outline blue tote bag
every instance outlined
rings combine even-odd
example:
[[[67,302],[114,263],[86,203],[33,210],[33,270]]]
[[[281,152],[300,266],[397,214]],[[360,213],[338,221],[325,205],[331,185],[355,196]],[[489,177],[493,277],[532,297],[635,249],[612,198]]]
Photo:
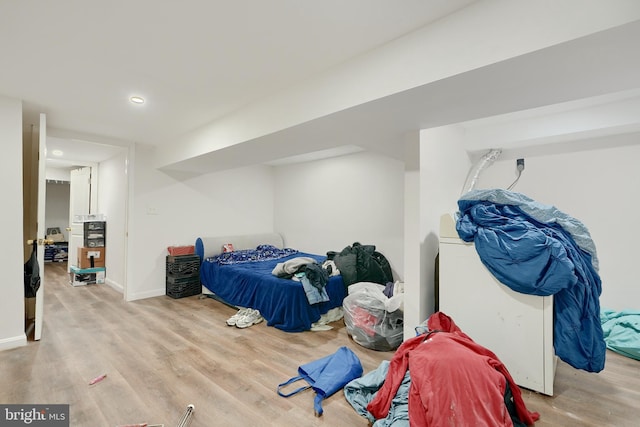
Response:
[[[285,397],[289,397],[311,388],[316,392],[316,396],[314,400],[314,411],[316,416],[321,416],[323,412],[322,405],[322,400],[330,396],[342,388],[352,380],[362,376],[363,370],[360,360],[355,353],[347,347],[342,346],[334,353],[309,363],[299,366],[298,371],[298,375],[279,385],[277,391],[280,396]],[[308,385],[300,387],[288,393],[282,392],[282,388],[301,380],[307,381]]]

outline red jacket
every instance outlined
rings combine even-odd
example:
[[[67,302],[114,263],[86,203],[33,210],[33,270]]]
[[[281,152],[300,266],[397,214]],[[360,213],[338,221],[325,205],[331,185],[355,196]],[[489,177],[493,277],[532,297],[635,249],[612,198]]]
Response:
[[[408,339],[399,347],[391,361],[385,382],[366,409],[378,419],[386,418],[391,403],[408,368],[411,375],[411,382],[408,401],[410,427],[443,426],[482,426],[493,427],[514,426],[503,399],[508,381],[519,418],[524,424],[531,425],[540,418],[538,413],[528,411],[522,398],[520,390],[503,364],[494,353],[476,343],[469,337],[445,313],[437,312],[428,319],[428,329],[433,332]]]

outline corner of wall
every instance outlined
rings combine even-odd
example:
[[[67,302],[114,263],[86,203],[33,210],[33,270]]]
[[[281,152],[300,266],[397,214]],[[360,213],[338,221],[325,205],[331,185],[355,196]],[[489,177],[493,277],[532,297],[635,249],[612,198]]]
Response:
[[[439,251],[439,227],[441,214],[451,210],[458,198],[470,163],[468,153],[463,149],[464,132],[456,125],[419,131],[419,170],[406,172],[405,178],[405,339],[414,334],[414,328],[428,317],[435,310],[435,258]]]
[[[124,286],[121,284],[109,279],[110,278],[106,278],[105,280],[105,284],[109,285],[112,288],[120,293],[124,293]]]

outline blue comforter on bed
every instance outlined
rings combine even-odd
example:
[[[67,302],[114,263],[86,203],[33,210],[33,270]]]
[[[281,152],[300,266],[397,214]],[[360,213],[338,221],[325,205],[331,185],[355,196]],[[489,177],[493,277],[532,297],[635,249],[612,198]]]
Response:
[[[596,249],[585,226],[578,221],[550,206],[540,204],[521,194],[495,188],[495,190],[473,190],[461,197],[458,203],[459,210],[456,228],[461,239],[469,242],[473,241],[481,260],[499,281],[518,292],[543,296],[554,294],[554,346],[556,354],[571,366],[591,372],[600,372],[604,367],[606,346],[600,321],[599,297],[601,293],[601,282],[597,269]]]
[[[312,324],[320,319],[321,315],[336,307],[340,307],[347,293],[341,276],[331,276],[325,288],[329,297],[329,301],[310,305],[301,282],[274,276],[272,272],[276,264],[298,257],[310,257],[321,263],[325,260],[326,256],[297,252],[290,255],[258,261],[246,261],[229,264],[220,263],[213,259],[204,260],[201,266],[200,275],[202,284],[219,298],[232,305],[239,307],[248,307],[258,309],[269,325],[288,332],[298,332],[309,330]]]

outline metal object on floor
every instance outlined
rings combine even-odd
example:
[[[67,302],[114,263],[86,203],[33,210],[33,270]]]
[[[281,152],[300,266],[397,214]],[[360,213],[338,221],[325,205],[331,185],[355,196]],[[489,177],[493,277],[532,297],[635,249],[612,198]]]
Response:
[[[189,425],[191,420],[191,414],[192,416],[194,410],[194,406],[193,404],[189,404],[185,412],[179,421],[177,425],[177,427],[185,427]]]

